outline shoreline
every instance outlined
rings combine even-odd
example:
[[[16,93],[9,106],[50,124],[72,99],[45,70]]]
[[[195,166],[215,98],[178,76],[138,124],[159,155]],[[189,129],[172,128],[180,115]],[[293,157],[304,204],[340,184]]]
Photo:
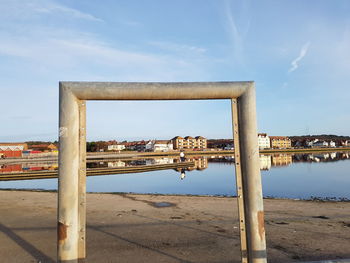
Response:
[[[113,195],[130,195],[143,196],[141,195],[150,196],[166,196],[189,197],[200,197],[207,198],[211,197],[224,198],[232,198],[234,199],[238,197],[235,195],[209,195],[181,194],[173,194],[151,193],[147,193],[125,192],[86,192],[86,194],[90,194]],[[341,197],[337,198],[333,197],[315,197],[311,196],[310,198],[296,198],[265,196],[262,198],[265,200],[284,200],[297,201],[314,202],[345,203],[350,203],[350,199],[346,197]],[[32,189],[9,188],[0,188],[0,191],[12,191],[16,192],[17,191],[22,192],[55,193],[59,190],[51,190],[31,188]]]

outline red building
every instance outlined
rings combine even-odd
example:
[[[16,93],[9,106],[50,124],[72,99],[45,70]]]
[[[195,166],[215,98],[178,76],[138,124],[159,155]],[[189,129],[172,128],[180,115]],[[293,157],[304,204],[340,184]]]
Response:
[[[26,143],[0,143],[0,153],[3,157],[7,158],[16,157],[22,157],[22,151],[27,150],[27,148],[28,148]]]

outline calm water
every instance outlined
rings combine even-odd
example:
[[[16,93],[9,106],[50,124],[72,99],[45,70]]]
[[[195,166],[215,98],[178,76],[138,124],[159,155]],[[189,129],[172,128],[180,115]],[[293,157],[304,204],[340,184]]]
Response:
[[[264,196],[290,198],[299,198],[306,199],[314,197],[329,198],[345,198],[350,199],[350,158],[349,153],[331,153],[333,154],[295,155],[260,155],[260,162]],[[185,177],[181,178],[181,171],[165,170],[134,174],[124,174],[87,177],[87,192],[123,192],[146,193],[176,194],[211,195],[235,195],[235,186],[234,167],[231,157],[215,158],[198,157],[193,160],[196,164],[196,169],[189,171],[185,171]],[[57,179],[42,179],[40,180],[14,181],[0,182],[0,188],[35,189],[42,189],[53,190],[57,189]],[[164,158],[160,159],[150,159],[138,161],[123,161],[107,163],[89,164],[90,167],[105,166],[110,167],[160,163],[173,163],[174,159]],[[55,164],[41,164],[23,165],[21,169],[28,170],[54,169]],[[0,172],[10,168],[1,167]]]

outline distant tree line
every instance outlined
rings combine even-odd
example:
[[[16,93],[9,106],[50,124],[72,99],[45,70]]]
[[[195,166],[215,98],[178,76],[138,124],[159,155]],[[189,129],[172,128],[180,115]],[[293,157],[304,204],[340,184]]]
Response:
[[[105,141],[91,141],[86,143],[86,151],[89,152],[94,152],[107,151],[108,147],[108,143]]]
[[[289,138],[293,141],[308,140],[310,141],[316,139],[320,140],[324,140],[331,141],[329,140],[335,141],[346,140],[350,140],[350,136],[346,136],[330,135],[323,134],[321,135],[311,135],[293,136],[289,136]]]
[[[53,144],[57,146],[58,146],[58,142],[57,140],[53,142],[51,141],[28,141],[24,142],[29,146],[27,147],[34,145],[38,145],[43,144],[47,145],[48,144]]]

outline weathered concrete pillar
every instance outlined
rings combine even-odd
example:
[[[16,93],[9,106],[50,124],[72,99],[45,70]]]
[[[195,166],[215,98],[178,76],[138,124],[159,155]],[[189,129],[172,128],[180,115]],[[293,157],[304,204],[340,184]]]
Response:
[[[263,263],[267,262],[266,246],[264,222],[264,215],[263,204],[262,187],[259,162],[259,155],[257,129],[256,110],[256,102],[254,85],[252,85],[238,99],[239,132],[241,163],[243,182],[245,213],[246,225],[248,244],[248,263]]]
[[[78,226],[79,222],[78,215],[78,200],[79,164],[80,163],[79,156],[79,101],[69,89],[60,85],[60,94],[59,103],[60,107],[59,116],[59,168],[58,191],[58,220],[57,233],[58,245],[57,249],[59,262],[77,262],[78,258],[78,245],[79,231]]]

